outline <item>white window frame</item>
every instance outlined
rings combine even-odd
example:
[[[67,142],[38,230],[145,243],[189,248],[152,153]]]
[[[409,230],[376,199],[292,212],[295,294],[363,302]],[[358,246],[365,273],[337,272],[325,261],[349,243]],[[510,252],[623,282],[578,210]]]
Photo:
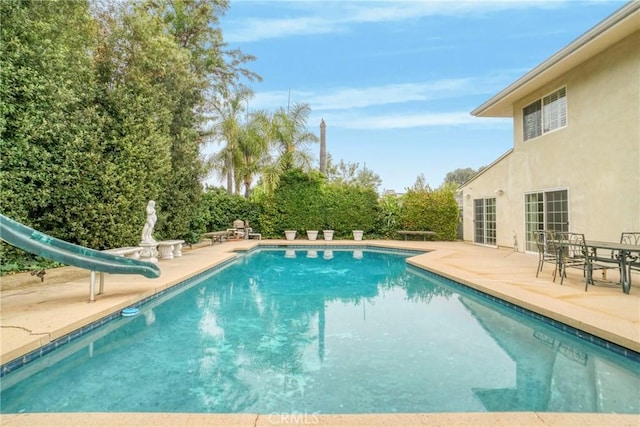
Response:
[[[550,132],[566,127],[568,122],[567,103],[567,90],[565,85],[528,104],[522,109],[523,113],[523,141],[528,141]],[[532,110],[527,115],[526,110]]]
[[[497,205],[495,197],[473,199],[473,202],[474,244],[484,246],[497,247]]]
[[[569,203],[570,199],[569,189],[566,187],[557,187],[536,190],[524,193],[524,210],[525,215],[524,219],[525,233],[525,252],[537,253],[533,234],[534,232],[544,230],[561,231],[566,232],[570,231],[570,219],[571,215]],[[535,194],[541,198],[535,203],[543,210],[530,211],[531,202],[527,199]],[[559,199],[550,199],[549,196],[559,194],[565,197]]]

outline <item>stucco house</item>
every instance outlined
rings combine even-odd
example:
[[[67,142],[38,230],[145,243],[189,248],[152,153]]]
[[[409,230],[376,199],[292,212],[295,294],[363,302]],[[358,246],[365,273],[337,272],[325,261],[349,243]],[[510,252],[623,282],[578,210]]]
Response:
[[[476,117],[513,117],[513,147],[461,187],[463,210],[463,239],[478,244],[501,247],[512,247],[519,251],[536,251],[532,231],[545,229],[585,233],[586,239],[618,241],[622,231],[640,231],[640,1],[634,1],[627,4],[596,26],[471,112]]]

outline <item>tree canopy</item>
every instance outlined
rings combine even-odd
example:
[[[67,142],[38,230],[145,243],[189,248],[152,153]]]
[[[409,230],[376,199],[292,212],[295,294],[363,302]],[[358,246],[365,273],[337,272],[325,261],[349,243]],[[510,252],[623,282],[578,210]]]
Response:
[[[444,184],[452,183],[457,184],[459,187],[469,180],[478,173],[484,169],[484,167],[480,167],[478,170],[469,167],[465,168],[459,168],[447,173],[444,180]]]
[[[228,1],[196,0],[128,0],[117,2],[3,0],[0,4],[0,152],[2,156],[0,166],[1,210],[6,215],[58,237],[98,249],[132,244],[138,240],[147,200],[156,200],[158,209],[158,237],[178,238],[187,236],[202,190],[201,182],[208,173],[208,163],[200,156],[200,149],[211,136],[207,128],[213,95],[259,77],[243,66],[254,58],[236,50],[227,50],[218,19],[227,9]]]

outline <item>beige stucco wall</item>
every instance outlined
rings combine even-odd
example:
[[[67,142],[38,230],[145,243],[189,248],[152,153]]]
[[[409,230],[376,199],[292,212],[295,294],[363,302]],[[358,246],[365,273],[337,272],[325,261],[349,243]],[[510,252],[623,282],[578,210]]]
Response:
[[[464,240],[473,241],[473,198],[496,197],[498,246],[512,247],[514,232],[521,252],[524,247],[525,228],[524,219],[524,194],[528,192],[567,189],[569,199],[569,231],[583,232],[588,239],[617,241],[621,231],[640,231],[640,48],[640,31],[635,33],[555,80],[550,82],[514,104],[514,150],[463,187],[464,227]],[[522,107],[564,86],[567,90],[568,123],[565,127],[524,142],[522,132]],[[500,188],[505,191],[501,197],[494,192]]]

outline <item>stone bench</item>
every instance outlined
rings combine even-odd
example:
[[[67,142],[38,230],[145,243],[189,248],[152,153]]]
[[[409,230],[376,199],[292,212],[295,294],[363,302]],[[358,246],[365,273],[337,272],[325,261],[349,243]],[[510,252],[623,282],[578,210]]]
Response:
[[[161,241],[157,243],[158,255],[158,259],[171,259],[182,256],[182,245],[184,244],[184,240],[169,240],[165,241]]]
[[[114,248],[101,251],[107,253],[108,253],[129,258],[138,259],[140,258],[140,254],[143,249],[142,247],[122,247],[120,248]]]
[[[401,231],[397,231],[397,233],[404,236],[405,241],[406,241],[408,236],[411,235],[419,235],[423,236],[423,240],[427,241],[427,237],[431,237],[436,235],[436,233],[432,231],[423,231],[403,230],[399,230]]]

